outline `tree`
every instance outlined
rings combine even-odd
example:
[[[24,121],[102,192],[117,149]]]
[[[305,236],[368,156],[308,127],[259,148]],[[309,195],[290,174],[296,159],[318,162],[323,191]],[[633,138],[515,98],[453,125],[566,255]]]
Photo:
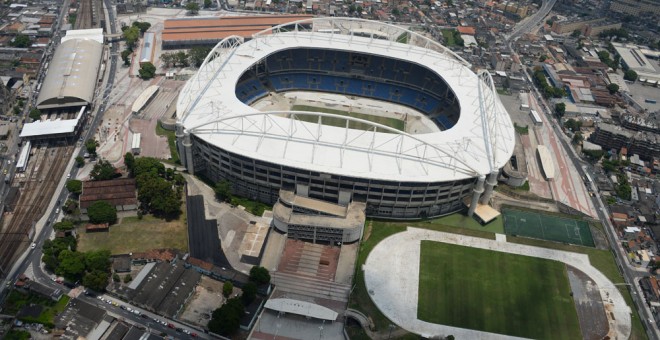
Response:
[[[74,282],[79,281],[82,277],[85,271],[84,255],[85,254],[73,251],[67,249],[60,252],[58,257],[59,265],[56,270],[56,274],[63,276],[68,280]]]
[[[126,274],[128,275],[124,276],[124,283],[128,283],[132,281],[132,276],[130,274]]]
[[[564,127],[574,132],[579,131],[582,125],[582,122],[571,118],[572,119],[568,119],[564,124]]]
[[[62,211],[66,214],[75,214],[80,212],[78,210],[77,212],[78,206],[78,201],[73,199],[67,199],[67,201],[63,204],[62,209]]]
[[[190,50],[189,58],[190,60],[190,64],[191,64],[196,67],[200,67],[203,62],[211,50],[211,48],[205,47],[195,47]]]
[[[117,222],[117,212],[115,207],[106,201],[96,201],[90,205],[87,209],[87,213],[89,217],[90,222],[96,224],[102,224],[104,223],[113,224]]]
[[[180,64],[183,67],[187,67],[189,64],[189,57],[187,53],[183,51],[179,51],[174,55],[176,62],[176,63]]]
[[[614,83],[611,83],[607,85],[607,88],[610,94],[614,94],[619,91],[619,87],[618,85]]]
[[[29,36],[21,34],[18,34],[10,43],[11,46],[19,48],[26,48],[31,46],[31,40]]]
[[[66,189],[71,193],[78,195],[82,192],[82,181],[78,180],[68,180],[66,183]]]
[[[542,55],[539,57],[539,61],[542,62],[544,62],[547,58],[547,56],[546,55]]]
[[[85,253],[85,266],[87,271],[95,271],[108,272],[110,271],[111,263],[110,257],[111,255],[109,250],[100,250],[96,251],[90,251]]]
[[[212,317],[208,324],[209,331],[225,336],[230,336],[238,330],[240,326],[240,320],[243,316],[244,312],[244,306],[239,298],[233,298],[228,300],[224,305],[217,309],[212,313]]]
[[[249,280],[254,282],[259,285],[269,283],[271,278],[269,273],[267,269],[263,267],[259,266],[255,266],[251,268],[249,276]]]
[[[233,290],[233,284],[229,281],[225,281],[223,285],[222,292],[222,293],[225,298],[227,298],[232,294]]]
[[[58,222],[53,225],[53,229],[57,231],[66,231],[71,230],[75,227],[73,223],[71,221],[65,220],[61,220],[63,221]]]
[[[109,275],[107,272],[97,271],[93,271],[84,275],[82,282],[84,286],[93,290],[100,292],[105,291],[105,287],[107,286],[108,282]]]
[[[127,152],[124,156],[124,163],[127,169],[132,173],[133,171],[134,166],[135,162],[135,158],[133,154],[131,152]]]
[[[231,200],[232,196],[232,187],[230,182],[225,180],[223,180],[215,184],[214,190],[218,200],[226,202]]]
[[[566,107],[565,103],[558,103],[556,104],[555,105],[555,111],[558,116],[561,117],[565,114],[566,108]]]
[[[142,22],[136,21],[131,25],[138,28],[141,34],[144,34],[151,26],[152,25],[148,22]]]
[[[122,175],[118,173],[115,167],[106,160],[101,160],[95,164],[90,174],[90,178],[95,181],[104,180],[111,180]]]
[[[401,15],[400,11],[396,8],[394,8],[391,12],[391,14],[397,17]]]
[[[209,8],[211,7],[213,3],[212,0],[204,0],[204,2],[203,7],[205,8]]]
[[[133,51],[129,49],[126,49],[121,52],[121,57],[125,65],[127,66],[131,64],[131,60],[130,56],[132,55]]]
[[[572,139],[572,143],[576,145],[580,144],[584,139],[584,138],[581,132],[576,132],[573,137]]]
[[[571,37],[576,38],[580,37],[582,33],[581,32],[579,29],[574,30],[571,34]]]
[[[84,166],[85,164],[85,159],[81,156],[77,156],[75,159],[76,164],[79,168]]]
[[[126,41],[126,42],[128,49],[132,51],[140,35],[140,29],[136,26],[131,26],[126,28],[122,28],[123,30],[123,35]]]
[[[40,120],[41,116],[41,112],[40,110],[36,108],[32,108],[29,113],[29,117],[34,121]]]
[[[636,81],[638,77],[637,73],[634,70],[630,69],[624,73],[624,79],[630,81]]]
[[[139,72],[139,76],[143,79],[150,79],[154,77],[156,73],[156,67],[150,62],[143,62],[145,63],[141,63],[141,66],[138,72]]]
[[[116,273],[114,273],[112,277],[114,283],[115,281],[116,283],[121,281],[121,280],[118,274]]]
[[[85,143],[85,146],[87,151],[91,156],[95,157],[97,154],[97,148],[99,144],[96,140],[92,139],[88,139]]]
[[[255,283],[253,282],[249,282],[241,289],[243,290],[242,294],[241,299],[244,305],[247,306],[255,300],[257,292],[257,287]]]
[[[198,13],[199,11],[199,6],[196,2],[192,1],[191,1],[186,4],[186,9],[190,15],[194,15]]]

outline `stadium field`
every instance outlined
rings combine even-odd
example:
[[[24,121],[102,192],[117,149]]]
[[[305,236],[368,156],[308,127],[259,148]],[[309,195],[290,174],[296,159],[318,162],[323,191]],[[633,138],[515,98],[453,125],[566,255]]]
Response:
[[[421,241],[420,274],[418,302],[418,319],[433,323],[521,337],[540,339],[578,339],[582,337],[577,314],[570,290],[567,273],[563,263],[542,259],[430,241]]]
[[[367,114],[358,113],[312,106],[302,105],[294,105],[290,110],[297,111],[307,111],[328,113],[357,118],[377,123],[402,131],[404,131],[405,127],[404,121],[399,119]],[[326,125],[340,127],[345,127],[345,121],[341,119],[337,119],[328,117],[323,117],[323,125]],[[361,130],[368,130],[373,127],[369,125],[356,122],[349,122],[349,128]],[[319,117],[313,116],[303,116],[296,116],[297,119],[309,122],[317,122]]]
[[[583,246],[594,247],[595,245],[588,223],[580,220],[549,215],[528,211],[512,209],[503,209],[502,213],[504,221],[504,228],[505,234],[518,236],[535,238],[558,242],[573,244]]]

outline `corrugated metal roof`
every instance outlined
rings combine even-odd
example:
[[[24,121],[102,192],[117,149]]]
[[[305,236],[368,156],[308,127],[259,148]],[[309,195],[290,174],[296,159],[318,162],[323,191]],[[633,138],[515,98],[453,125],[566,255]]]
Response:
[[[312,16],[304,15],[265,15],[263,16],[236,16],[220,17],[185,19],[170,19],[165,21],[162,39],[164,43],[175,41],[198,40],[220,40],[233,35],[237,35],[243,37],[251,37],[253,34],[274,26],[300,20],[312,18]]]
[[[92,101],[103,50],[103,39],[102,32],[87,32],[93,30],[81,30],[86,32],[68,31],[60,46],[56,50],[41,88],[37,101],[37,108],[41,109],[46,108],[84,105]]]

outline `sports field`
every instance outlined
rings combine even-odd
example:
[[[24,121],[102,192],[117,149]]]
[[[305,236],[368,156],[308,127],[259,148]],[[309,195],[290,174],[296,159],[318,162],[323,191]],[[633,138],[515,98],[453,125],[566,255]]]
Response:
[[[542,259],[430,241],[421,241],[419,295],[418,296],[418,319],[434,323],[515,336],[539,339],[578,339],[582,338],[577,313],[570,292],[569,283],[564,263]]]
[[[504,220],[504,228],[505,234],[542,239],[552,241],[592,247],[596,246],[595,245],[588,223],[583,221],[538,213],[513,209],[503,209],[502,213]]]
[[[387,117],[351,112],[304,105],[294,105],[290,110],[297,111],[307,111],[327,113],[357,118],[377,123],[402,131],[405,129],[405,124],[403,120]],[[346,126],[345,120],[336,118],[327,117],[323,117],[322,121],[323,125],[342,127]],[[357,122],[350,122],[348,128],[360,130],[369,130],[373,126]],[[301,121],[316,122],[318,121],[318,117],[307,115],[300,115],[295,117]]]

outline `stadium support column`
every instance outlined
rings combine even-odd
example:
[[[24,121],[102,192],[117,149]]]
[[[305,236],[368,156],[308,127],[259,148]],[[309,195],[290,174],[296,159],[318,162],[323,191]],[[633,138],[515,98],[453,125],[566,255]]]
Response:
[[[481,198],[481,204],[488,204],[489,201],[492,195],[494,188],[497,183],[497,178],[500,172],[496,171],[492,171],[489,175],[486,182],[485,191],[482,197]]]
[[[184,131],[184,129],[182,125],[177,124],[176,129],[176,142],[177,148],[180,158],[181,164],[186,167],[190,174],[194,174],[194,170],[193,166],[191,144],[190,134]]]
[[[480,175],[476,184],[473,190],[473,194],[470,206],[469,205],[468,216],[472,217],[479,201],[479,199],[481,195],[484,191],[484,184],[486,177],[487,176],[481,175]]]

